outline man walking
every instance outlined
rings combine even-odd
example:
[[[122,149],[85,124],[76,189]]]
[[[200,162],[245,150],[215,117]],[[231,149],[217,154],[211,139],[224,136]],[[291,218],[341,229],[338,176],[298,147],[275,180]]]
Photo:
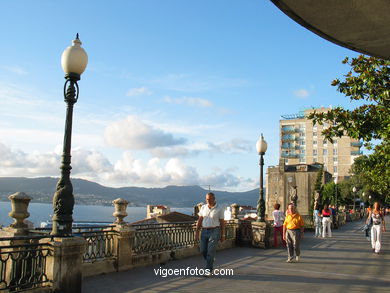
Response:
[[[206,204],[201,207],[199,214],[199,218],[197,223],[196,230],[195,239],[199,241],[199,233],[202,228],[200,240],[200,251],[206,261],[206,275],[212,274],[217,245],[219,239],[222,243],[225,238],[225,233],[224,210],[218,206],[215,199],[215,195],[211,192],[206,194]]]
[[[287,262],[292,263],[294,256],[295,251],[296,261],[299,262],[300,260],[300,239],[303,238],[304,228],[304,222],[302,218],[298,212],[297,212],[293,203],[288,204],[287,214],[283,226],[283,239],[287,242],[287,246],[288,256]]]

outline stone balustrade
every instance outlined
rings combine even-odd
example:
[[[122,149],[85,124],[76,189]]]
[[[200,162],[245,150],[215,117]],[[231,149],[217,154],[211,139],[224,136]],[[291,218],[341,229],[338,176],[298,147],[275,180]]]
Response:
[[[113,201],[115,207],[114,216],[116,220],[112,225],[100,226],[77,227],[73,228],[73,237],[58,237],[50,236],[49,231],[44,229],[29,230],[23,219],[28,217],[27,205],[31,198],[25,194],[18,193],[9,197],[12,203],[11,217],[15,218],[15,222],[9,227],[0,229],[0,288],[1,292],[28,290],[28,292],[49,292],[76,293],[81,292],[81,282],[83,277],[126,270],[136,267],[162,263],[177,259],[199,254],[199,242],[195,238],[195,222],[146,224],[131,225],[125,222],[127,202],[121,198]],[[253,222],[246,220],[237,219],[238,204],[233,204],[232,209],[233,220],[226,222],[226,240],[218,245],[218,249],[224,249],[236,246],[249,246],[263,248],[269,248],[272,244],[273,231],[271,222]],[[346,214],[340,213],[338,219],[340,225],[346,222]]]

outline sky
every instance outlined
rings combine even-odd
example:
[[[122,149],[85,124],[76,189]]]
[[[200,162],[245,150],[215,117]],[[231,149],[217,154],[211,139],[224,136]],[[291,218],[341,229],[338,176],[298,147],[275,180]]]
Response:
[[[72,148],[72,177],[91,180],[106,186],[163,187],[169,185],[197,185],[214,190],[245,191],[257,188],[259,184],[259,157],[254,146],[262,132],[269,147],[264,157],[265,167],[279,164],[279,120],[283,114],[293,114],[307,108],[334,105],[350,108],[355,105],[330,85],[333,79],[342,77],[349,69],[340,62],[347,56],[353,57],[358,54],[324,40],[291,20],[267,0],[117,0],[109,1],[1,0],[0,28],[2,39],[0,47],[0,177],[22,176],[26,177],[59,176],[64,130],[66,105],[63,99],[64,74],[60,64],[61,55],[78,33],[90,60],[79,82],[80,92],[78,102],[74,105]]]

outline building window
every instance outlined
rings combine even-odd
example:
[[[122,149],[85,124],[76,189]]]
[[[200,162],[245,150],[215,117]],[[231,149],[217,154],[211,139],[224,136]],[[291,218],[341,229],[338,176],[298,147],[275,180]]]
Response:
[[[326,156],[328,155],[328,150],[327,149],[323,149],[323,155]]]
[[[333,149],[333,155],[337,155],[338,154],[337,149]]]
[[[313,132],[313,136],[317,137],[315,136],[317,136],[317,132]]]
[[[305,153],[305,149],[301,149],[300,152],[303,156]]]
[[[333,157],[333,162],[338,162],[338,158],[337,157]]]
[[[305,145],[305,141],[303,140],[301,140],[300,143],[300,145],[304,146]]]
[[[323,141],[323,145],[327,145],[327,141],[328,142],[325,138]]]
[[[313,146],[317,146],[317,141],[315,139],[313,142]]]
[[[317,150],[315,148],[313,151],[313,156],[317,156]]]
[[[334,166],[333,169],[334,173],[335,173],[339,172],[336,170],[338,169],[337,166]]]
[[[337,145],[338,142],[337,139],[333,139],[333,144],[336,145]]]
[[[299,160],[300,163],[305,163],[305,157],[301,157]]]

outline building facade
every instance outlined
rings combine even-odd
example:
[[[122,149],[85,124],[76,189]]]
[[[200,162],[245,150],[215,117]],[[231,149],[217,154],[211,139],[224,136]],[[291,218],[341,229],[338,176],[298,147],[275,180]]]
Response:
[[[316,109],[308,109],[292,115],[283,115],[280,121],[280,158],[284,159],[285,165],[310,164],[320,163],[324,165],[324,169],[330,173],[335,177],[342,179],[349,176],[350,169],[354,159],[362,154],[361,148],[362,144],[359,140],[353,139],[348,136],[344,136],[340,138],[334,138],[332,143],[323,138],[322,131],[328,127],[328,124],[320,125],[313,125],[312,121],[306,118],[311,113],[315,110],[318,112],[325,112],[330,110],[330,108],[320,108]]]
[[[266,214],[270,220],[272,212],[276,203],[280,204],[282,212],[286,210],[289,203],[294,202],[300,214],[306,217],[310,215],[311,206],[313,200],[315,183],[323,164],[306,164],[286,165],[281,158],[278,166],[271,166],[267,168],[266,181]],[[322,169],[322,183],[324,184],[332,180],[332,175],[328,172]]]

